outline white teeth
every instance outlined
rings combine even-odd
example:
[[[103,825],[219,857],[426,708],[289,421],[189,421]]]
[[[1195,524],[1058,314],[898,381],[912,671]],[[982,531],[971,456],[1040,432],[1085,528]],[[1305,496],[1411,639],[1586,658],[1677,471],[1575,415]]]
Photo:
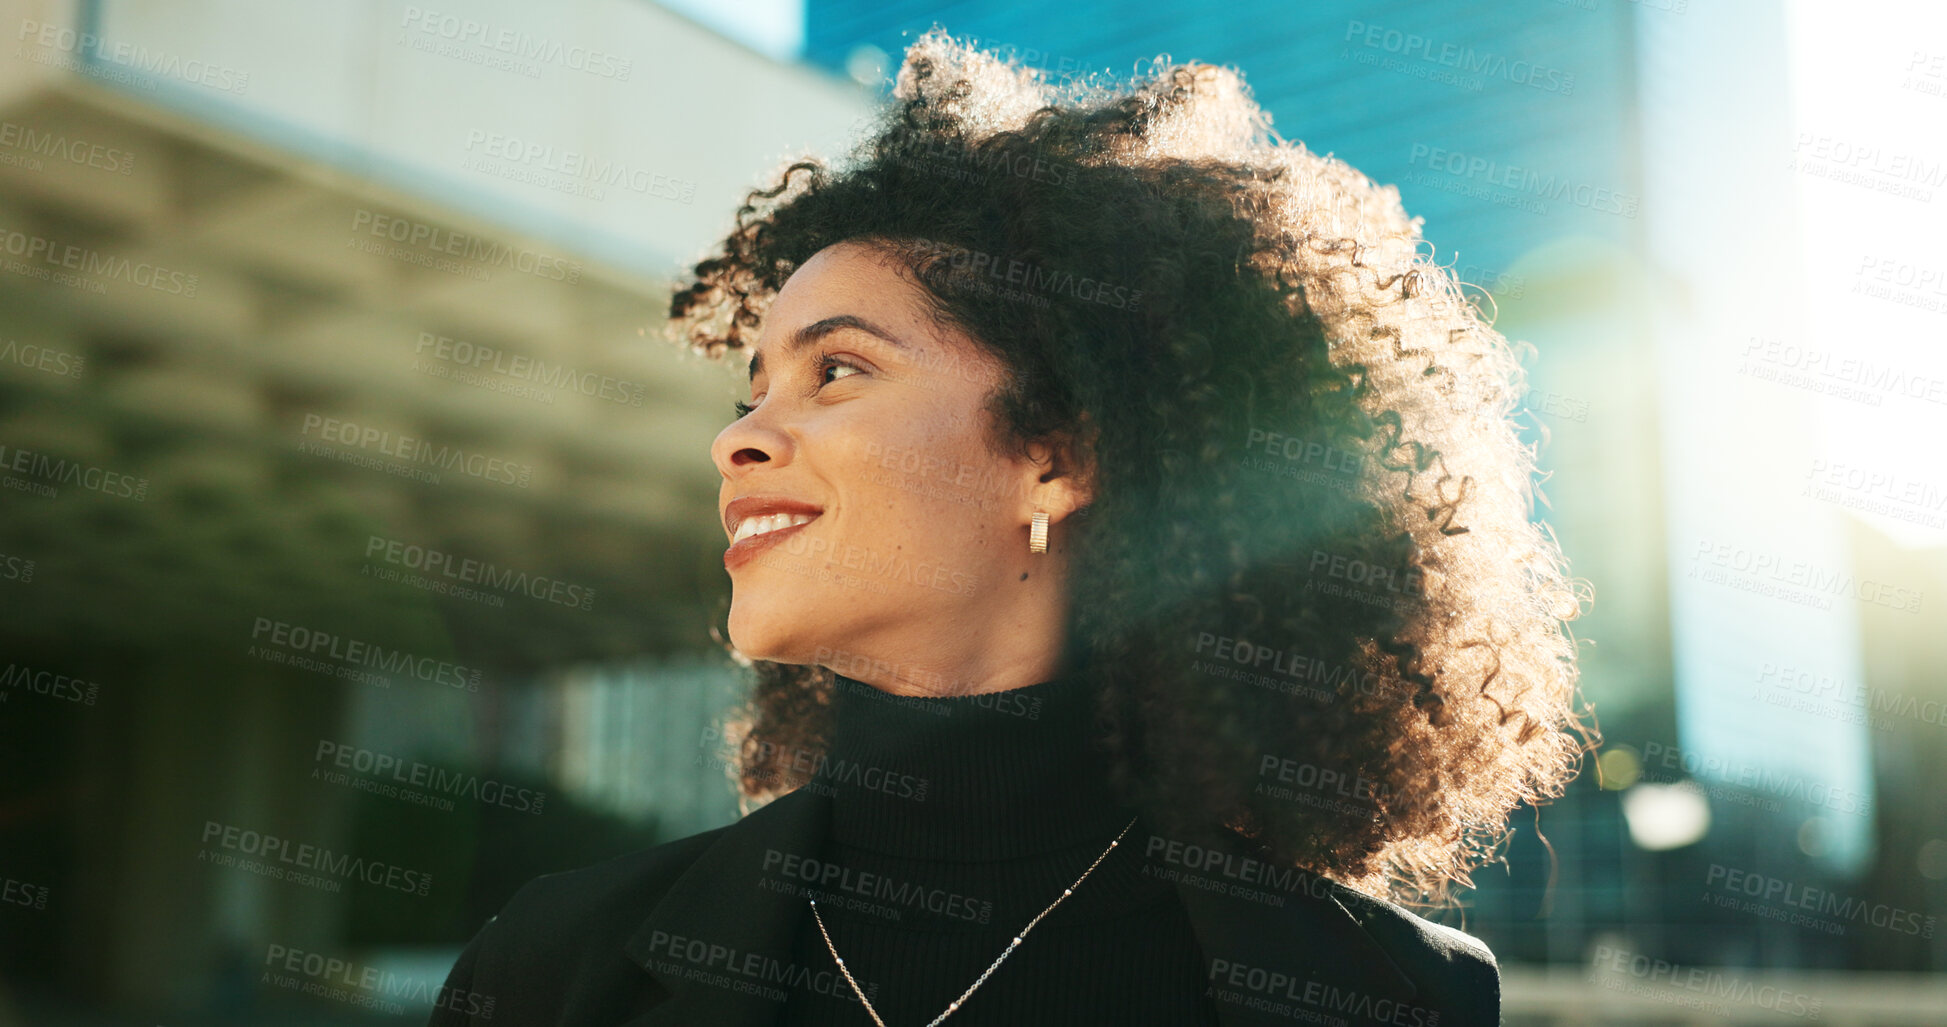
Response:
[[[759,534],[771,532],[795,525],[807,523],[818,515],[790,514],[779,513],[771,515],[748,517],[738,523],[732,540],[733,544]]]

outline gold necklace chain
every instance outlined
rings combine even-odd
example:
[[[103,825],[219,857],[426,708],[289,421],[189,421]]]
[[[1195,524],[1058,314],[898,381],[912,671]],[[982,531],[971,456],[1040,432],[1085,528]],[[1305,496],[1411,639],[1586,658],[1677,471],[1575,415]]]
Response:
[[[1007,947],[965,992],[949,1004],[946,1009],[926,1026],[935,1027],[959,1009],[966,1000],[1001,964],[1021,944],[1032,928],[1064,901],[1116,847],[1127,832],[1137,821],[1133,818],[1081,876],[1015,936]],[[834,959],[845,978],[878,1027],[887,1027],[852,975],[844,960],[838,955],[820,914],[815,900],[808,899],[819,929]]]

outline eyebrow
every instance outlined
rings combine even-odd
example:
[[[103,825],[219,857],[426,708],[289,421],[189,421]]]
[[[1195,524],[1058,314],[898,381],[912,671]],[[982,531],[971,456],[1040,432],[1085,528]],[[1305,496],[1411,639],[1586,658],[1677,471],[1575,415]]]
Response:
[[[902,350],[910,349],[907,343],[870,321],[852,314],[839,314],[813,322],[798,329],[789,336],[783,347],[786,354],[800,350],[837,331],[848,329],[858,330],[878,338]],[[763,364],[763,353],[754,352],[749,365],[749,380],[753,381]]]

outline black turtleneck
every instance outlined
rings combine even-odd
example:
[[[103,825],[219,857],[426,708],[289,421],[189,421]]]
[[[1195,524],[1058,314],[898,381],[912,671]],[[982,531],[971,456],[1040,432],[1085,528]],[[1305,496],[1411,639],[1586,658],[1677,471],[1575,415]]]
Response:
[[[958,697],[901,697],[839,675],[833,737],[825,760],[808,786],[832,798],[831,829],[823,850],[791,868],[800,889],[817,888],[818,907],[839,953],[862,984],[878,984],[872,1003],[888,1025],[926,1025],[972,984],[1024,926],[1073,884],[1136,814],[1116,801],[1095,736],[1093,702],[1083,683],[1071,676],[1008,691]],[[1147,829],[1139,821],[1063,903],[1042,921],[948,1021],[954,1027],[1055,1024],[1215,1025],[1192,927],[1170,883],[1143,875],[1140,848]],[[872,1022],[859,1002],[795,988],[779,1022],[794,1027],[858,1027]],[[796,938],[796,965],[832,968],[832,955],[809,914]]]

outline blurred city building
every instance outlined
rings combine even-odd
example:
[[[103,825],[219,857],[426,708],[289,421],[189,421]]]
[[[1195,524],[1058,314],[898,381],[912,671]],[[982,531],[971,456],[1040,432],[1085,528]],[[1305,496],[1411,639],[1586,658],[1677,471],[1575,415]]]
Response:
[[[1503,961],[1509,1022],[1711,1022],[1795,1015],[1749,996],[1784,983],[1827,1022],[1943,1022],[1947,997],[1938,978],[1860,976],[1866,971],[1941,971],[1947,952],[1937,934],[1947,822],[1926,784],[1946,754],[1947,690],[1937,670],[1944,577],[1947,478],[1924,444],[1878,451],[1884,467],[1909,469],[1890,515],[1865,523],[1839,511],[1871,507],[1861,489],[1810,503],[1793,493],[1825,466],[1810,391],[1844,394],[1829,380],[1810,389],[1732,388],[1725,378],[1759,338],[1819,344],[1799,305],[1805,275],[1792,256],[1828,220],[1850,225],[1885,208],[1846,212],[1780,168],[1804,160],[1808,176],[1848,181],[1813,162],[1832,127],[1807,99],[1871,67],[1850,44],[1907,56],[1881,21],[1767,3],[1557,0],[1484,7],[1435,3],[1154,3],[1125,18],[1099,2],[1043,8],[808,0],[805,60],[880,87],[906,42],[936,23],[995,46],[1055,80],[1125,80],[1157,52],[1239,67],[1279,133],[1398,187],[1408,212],[1424,219],[1434,258],[1483,294],[1480,304],[1509,338],[1533,343],[1522,418],[1542,458],[1546,517],[1597,600],[1577,625],[1585,692],[1596,706],[1606,747],[1564,800],[1517,816],[1503,866],[1485,867],[1453,923],[1481,935]],[[1856,383],[1940,404],[1942,363],[1909,345]],[[1874,191],[1929,199],[1947,173],[1945,152]],[[1697,990],[1627,969],[1634,959],[1713,975]],[[1895,88],[1891,77],[1857,86],[1869,101]],[[1769,445],[1735,452],[1723,440],[1747,437]]]
[[[0,690],[0,873],[44,900],[0,927],[0,1023],[11,1023],[3,991],[34,985],[67,1005],[13,1014],[39,1024],[75,1009],[224,1010],[248,1022],[294,1022],[318,1001],[257,982],[271,952],[293,950],[394,967],[436,988],[457,945],[526,878],[731,821],[737,814],[721,744],[709,733],[736,700],[736,671],[710,636],[727,600],[709,445],[738,393],[738,376],[661,339],[670,279],[725,230],[745,190],[797,149],[831,150],[847,140],[872,97],[851,82],[753,51],[660,6],[619,1],[545,10],[494,5],[158,3],[7,3],[8,53],[0,58],[0,443],[8,476],[0,504],[8,689]],[[432,882],[407,902],[355,880],[312,885],[207,863],[247,855],[255,837],[386,862]],[[424,1017],[431,990],[396,996],[408,1019]]]
[[[905,43],[936,22],[1059,77],[1127,77],[1157,53],[1239,66],[1280,132],[1391,184],[1507,336],[1533,343],[1523,421],[1547,471],[1545,516],[1597,600],[1575,631],[1606,744],[1565,800],[1518,816],[1506,856],[1447,918],[1486,939],[1502,961],[1508,1023],[1946,1023],[1947,810],[1930,789],[1947,772],[1942,468],[1891,446],[1869,455],[1918,481],[1891,501],[1856,482],[1817,425],[1834,388],[1787,385],[1783,352],[1830,326],[1847,283],[1791,262],[1804,239],[1863,218],[1819,140],[1837,131],[1805,96],[1801,8],[1698,0],[1533,0],[1503,5],[1235,2],[1045,7],[820,0],[739,9],[596,0],[565,5],[7,0],[0,86],[0,663],[0,1024],[122,1022],[419,1022],[459,943],[525,879],[721,824],[737,816],[720,729],[742,681],[712,635],[727,602],[708,443],[728,417],[738,378],[660,338],[669,280],[723,232],[746,191],[797,152],[839,154],[881,99]],[[358,855],[428,883],[421,895],[355,881],[280,879],[240,865],[276,843]],[[321,1001],[265,974],[291,951],[384,968],[399,991]],[[1930,403],[1880,378],[1853,382],[1862,433]],[[1872,296],[1885,263],[1922,259],[1893,241],[1834,252]],[[1915,54],[1907,73],[1868,85],[1937,101],[1947,75]],[[1912,378],[1947,375],[1937,356],[1857,342]],[[1938,313],[1870,334],[1938,344]],[[1841,70],[1866,67],[1848,41],[1811,31]],[[1868,42],[1903,56],[1892,18]]]

